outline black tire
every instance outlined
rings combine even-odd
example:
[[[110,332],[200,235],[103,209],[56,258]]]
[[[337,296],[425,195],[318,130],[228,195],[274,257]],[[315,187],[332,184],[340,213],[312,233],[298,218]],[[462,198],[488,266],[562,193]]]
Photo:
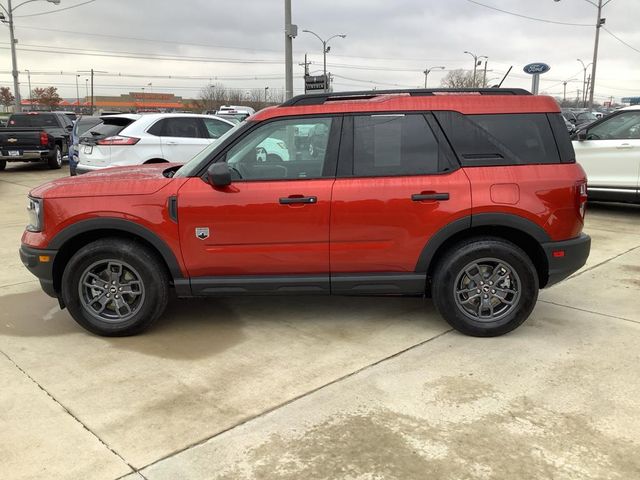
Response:
[[[505,240],[492,237],[477,237],[460,242],[447,251],[437,264],[432,281],[432,297],[437,310],[451,326],[462,333],[473,336],[486,337],[503,335],[515,329],[529,317],[537,301],[539,286],[537,271],[528,255],[517,246]],[[482,314],[488,311],[489,315]]]
[[[65,268],[62,279],[62,297],[69,311],[78,324],[93,333],[104,336],[127,336],[137,334],[147,329],[159,318],[166,308],[169,292],[169,278],[165,267],[152,250],[137,242],[113,237],[98,240],[83,247],[71,258]],[[128,304],[129,316],[123,315],[121,307],[125,307],[124,303]],[[96,273],[105,263],[108,267],[104,274]],[[123,266],[118,274],[116,265]],[[113,278],[117,278],[117,283],[111,285]],[[136,289],[132,288],[134,283],[139,283]],[[89,288],[85,280],[93,285]],[[102,306],[101,312],[96,311]],[[127,294],[126,289],[132,292]]]
[[[0,171],[6,170],[5,169],[7,164],[6,160],[0,160]]]
[[[60,169],[62,166],[62,153],[60,147],[56,145],[48,157],[47,162],[50,169]]]

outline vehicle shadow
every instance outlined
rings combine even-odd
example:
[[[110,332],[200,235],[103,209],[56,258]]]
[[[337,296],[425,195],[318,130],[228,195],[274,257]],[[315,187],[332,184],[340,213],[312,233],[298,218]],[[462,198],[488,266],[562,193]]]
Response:
[[[36,291],[0,297],[0,347],[5,336],[14,345],[17,337],[42,338],[59,337],[61,342],[68,343],[67,350],[79,344],[108,342],[115,348],[157,357],[188,360],[212,356],[242,343],[250,336],[265,335],[265,341],[273,341],[286,335],[290,338],[297,336],[317,338],[325,342],[335,339],[361,339],[369,335],[378,335],[392,324],[407,321],[424,323],[425,328],[433,328],[433,324],[440,321],[431,302],[422,298],[310,297],[285,297],[281,296],[178,299],[172,299],[165,313],[151,329],[138,336],[111,338],[95,336],[86,331],[73,320],[67,310],[60,310],[56,300]],[[254,330],[247,335],[248,327]]]
[[[619,203],[607,202],[600,202],[590,201],[587,205],[587,216],[590,212],[595,213],[603,213],[601,214],[613,213],[639,215],[640,217],[640,204]]]

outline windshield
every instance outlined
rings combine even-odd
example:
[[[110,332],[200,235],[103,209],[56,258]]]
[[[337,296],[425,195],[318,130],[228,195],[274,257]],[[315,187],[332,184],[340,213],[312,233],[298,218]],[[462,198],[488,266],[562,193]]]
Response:
[[[175,173],[174,178],[192,176],[199,169],[201,161],[205,159],[223,142],[246,124],[246,120],[233,127],[197,154],[190,160],[186,163]]]

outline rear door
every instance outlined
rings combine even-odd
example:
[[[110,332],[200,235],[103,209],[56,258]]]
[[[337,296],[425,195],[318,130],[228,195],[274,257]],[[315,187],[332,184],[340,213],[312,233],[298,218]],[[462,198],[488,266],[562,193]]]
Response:
[[[201,118],[185,116],[186,117],[170,117],[162,120],[163,127],[161,137],[161,145],[163,158],[172,163],[185,163],[198,153],[213,141],[209,136]]]
[[[456,166],[449,147],[432,116],[417,114],[360,115],[345,118],[337,178],[334,186],[332,200],[330,255],[333,293],[373,293],[378,288],[388,293],[396,286],[398,293],[423,293],[425,288],[425,274],[416,274],[418,260],[424,247],[436,232],[458,218],[471,215],[470,184],[464,172]]]
[[[574,141],[574,146],[577,160],[583,167],[587,173],[589,190],[592,196],[607,196],[614,197],[619,196],[622,200],[631,198],[636,195],[639,187],[640,169],[640,109],[619,112],[586,130],[586,140]]]

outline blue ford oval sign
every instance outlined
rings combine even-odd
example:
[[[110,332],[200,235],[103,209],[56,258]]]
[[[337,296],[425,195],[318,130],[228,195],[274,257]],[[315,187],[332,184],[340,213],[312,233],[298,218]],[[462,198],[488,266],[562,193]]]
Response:
[[[528,74],[534,75],[535,74],[543,74],[549,71],[550,70],[550,66],[544,63],[530,63],[523,68],[523,71]]]

